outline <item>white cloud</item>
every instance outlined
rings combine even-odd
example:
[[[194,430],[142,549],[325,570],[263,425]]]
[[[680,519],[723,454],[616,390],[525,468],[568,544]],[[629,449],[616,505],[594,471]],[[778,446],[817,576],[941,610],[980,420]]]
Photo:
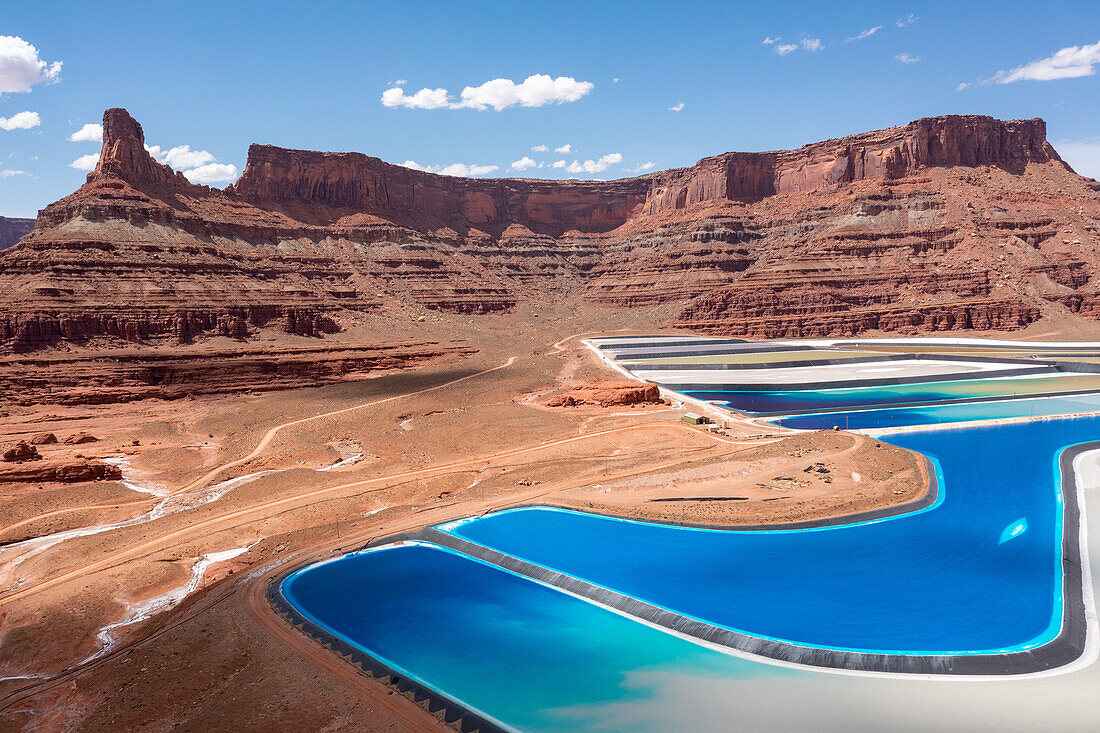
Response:
[[[862,40],[873,35],[883,28],[882,24],[876,26],[870,27],[862,31],[856,36],[845,38],[845,43]]]
[[[590,174],[603,172],[611,165],[621,163],[623,158],[621,154],[617,153],[613,153],[602,156],[597,160],[585,160],[583,163],[576,160],[566,166],[565,161],[557,161],[551,167],[558,168],[563,168],[570,173],[588,173]]]
[[[678,112],[683,110],[686,103],[680,102],[668,108],[671,111]]]
[[[42,123],[40,117],[37,112],[24,111],[7,118],[0,117],[0,128],[7,131],[19,129],[30,129],[38,126]]]
[[[915,14],[910,13],[895,21],[895,27],[902,28],[915,22],[918,18]]]
[[[13,36],[0,36],[0,93],[28,93],[34,85],[41,83],[55,83],[60,80],[62,62],[58,61],[48,63],[40,59],[36,48],[21,38]]]
[[[539,145],[533,146],[529,149],[534,152],[547,152],[549,149],[547,145],[541,144]]]
[[[1100,137],[1078,141],[1063,141],[1054,143],[1055,148],[1064,160],[1070,164],[1074,170],[1082,175],[1093,178],[1100,179]]]
[[[496,171],[499,167],[495,165],[484,165],[455,163],[442,168],[439,173],[443,175],[465,177],[474,177],[484,175]]]
[[[500,166],[456,163],[445,166],[428,166],[422,165],[412,160],[406,160],[400,165],[415,170],[436,173],[443,175],[463,177],[474,177],[486,174],[498,170]]]
[[[527,107],[536,107],[552,103],[558,104],[576,101],[590,92],[595,86],[589,82],[579,82],[571,77],[559,77],[553,79],[547,75],[532,75],[518,86],[508,79],[498,79],[487,82],[477,87],[466,87],[462,93],[462,106],[481,110],[491,106],[498,111],[515,104]]]
[[[999,71],[991,80],[997,83],[1005,84],[1023,80],[1045,81],[1090,76],[1096,73],[1096,65],[1100,64],[1100,41],[1094,44],[1082,46],[1072,46],[1063,48],[1048,57],[1034,61],[1007,71]]]
[[[800,46],[795,43],[780,43],[782,37],[778,36],[773,37],[769,36],[762,41],[762,44],[773,46],[775,53],[781,56],[785,56],[797,50]]]
[[[561,146],[554,149],[554,152],[560,154],[567,154],[572,152],[572,144],[566,144]]]
[[[509,79],[493,79],[475,87],[468,86],[463,89],[458,100],[454,100],[445,88],[430,89],[424,88],[412,95],[407,95],[399,85],[383,91],[381,101],[385,107],[404,107],[422,109],[456,109],[465,108],[484,110],[490,107],[498,111],[515,105],[533,107],[577,101],[593,90],[594,86],[591,82],[579,81],[572,77],[560,76],[554,79],[548,75],[535,74],[518,84]]]
[[[397,79],[390,84],[393,86],[402,86],[408,83],[407,80],[403,79]]]
[[[655,165],[655,163],[651,161],[642,163],[635,167],[631,169],[627,169],[628,172],[639,173],[652,169]]]
[[[95,169],[100,156],[99,152],[82,156],[70,163],[70,167],[77,170],[88,171]]]
[[[523,171],[529,168],[535,167],[538,165],[535,160],[527,156],[525,156],[520,159],[512,163],[510,167],[513,170]]]
[[[381,98],[382,104],[387,107],[405,107],[419,109],[432,109],[447,108],[452,106],[449,100],[447,90],[443,88],[433,89],[424,88],[412,95],[406,95],[401,87],[394,87],[384,91]]]
[[[559,160],[551,163],[551,168],[560,169],[564,169],[569,164],[564,160]]]
[[[915,56],[906,51],[895,56],[894,58],[900,62],[904,64],[911,64],[919,62],[922,58],[919,56]]]
[[[145,149],[160,163],[166,163],[175,169],[185,171],[212,163],[216,160],[215,156],[206,150],[191,150],[189,145],[176,146],[165,151],[158,146],[145,145]]]
[[[620,82],[620,78],[619,77],[615,77],[612,79],[612,83],[615,84],[619,83]]]
[[[815,52],[823,50],[824,46],[822,42],[819,38],[807,37],[803,37],[800,42],[802,47],[807,50]]]
[[[0,171],[0,179],[5,178],[16,176],[23,176],[32,178],[36,177],[30,173],[22,170],[17,170],[5,169]]]
[[[102,125],[95,123],[87,123],[79,130],[67,138],[72,142],[101,142],[103,132]]]
[[[956,86],[956,91],[962,91],[970,87],[972,85],[967,82],[961,82]]]
[[[223,182],[235,179],[238,171],[234,165],[211,162],[196,167],[189,170],[184,171],[184,176],[193,183],[202,184],[209,184]]]

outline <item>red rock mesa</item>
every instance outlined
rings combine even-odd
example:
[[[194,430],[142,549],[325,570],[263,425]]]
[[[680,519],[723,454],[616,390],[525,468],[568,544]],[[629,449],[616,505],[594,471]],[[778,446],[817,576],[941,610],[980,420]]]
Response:
[[[535,297],[576,298],[613,309],[639,308],[639,322],[756,337],[846,336],[874,329],[910,333],[960,329],[1013,330],[1052,314],[1100,318],[1100,291],[1097,287],[1100,199],[1096,184],[1073,173],[1047,141],[1042,120],[1001,121],[983,116],[945,116],[779,152],[718,154],[689,167],[615,181],[554,181],[456,178],[412,170],[357,153],[321,153],[253,144],[241,179],[221,191],[192,183],[145,152],[142,127],[123,109],[104,114],[104,143],[99,165],[77,192],[41,210],[33,232],[0,255],[0,348],[16,354],[59,343],[183,344],[217,335],[244,342],[260,331],[315,336],[337,332],[358,315],[400,306],[412,312],[442,311],[477,315],[508,311]]]

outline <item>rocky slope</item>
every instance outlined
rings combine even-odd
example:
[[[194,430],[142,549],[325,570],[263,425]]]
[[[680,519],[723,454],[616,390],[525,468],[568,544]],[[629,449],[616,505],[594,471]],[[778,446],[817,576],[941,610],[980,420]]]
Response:
[[[582,385],[548,399],[545,404],[551,407],[600,406],[600,407],[654,404],[662,402],[659,387],[655,384],[642,383],[633,381],[609,381],[603,380]]]
[[[29,219],[4,217],[0,216],[0,250],[3,250],[14,245],[24,236],[34,228],[34,219]]]
[[[612,308],[658,308],[667,323],[713,333],[767,337],[845,335],[868,331],[1012,330],[1054,313],[1100,319],[1100,294],[1095,276],[1100,259],[1100,191],[1065,165],[1047,141],[1042,120],[1001,121],[979,116],[937,117],[788,151],[720,154],[692,166],[619,181],[553,181],[455,178],[415,171],[356,153],[322,153],[253,145],[242,177],[224,191],[196,185],[145,153],[142,128],[122,109],[104,115],[104,146],[98,167],[77,192],[41,210],[35,231],[0,257],[0,348],[17,354],[55,344],[182,344],[217,336],[243,341],[262,333],[322,336],[372,314],[398,312],[414,333],[416,314],[438,311],[475,315],[506,312],[532,299],[583,299]],[[660,326],[647,309],[638,321]]]
[[[463,342],[443,343],[415,340],[380,339],[369,345],[321,344],[312,346],[252,345],[233,347],[202,347],[99,349],[80,354],[58,353],[9,354],[0,357],[0,385],[6,389],[5,399],[12,404],[30,406],[43,403],[78,405],[119,403],[147,399],[174,399],[203,394],[224,394],[281,390],[365,378],[381,372],[420,366],[445,356],[462,357],[476,353],[476,349]]]

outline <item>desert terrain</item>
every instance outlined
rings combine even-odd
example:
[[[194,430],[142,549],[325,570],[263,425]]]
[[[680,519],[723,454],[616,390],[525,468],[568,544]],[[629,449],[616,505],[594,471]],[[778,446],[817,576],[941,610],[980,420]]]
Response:
[[[640,518],[711,525],[749,525],[818,519],[908,503],[927,492],[929,479],[921,459],[905,451],[852,432],[792,432],[734,419],[715,434],[680,421],[688,407],[661,402],[551,407],[552,398],[620,378],[581,343],[584,335],[640,333],[609,312],[571,306],[483,317],[473,330],[455,315],[445,327],[477,347],[471,355],[449,355],[420,367],[327,386],[91,405],[9,405],[0,421],[0,442],[10,444],[42,434],[90,434],[96,442],[36,446],[43,458],[21,467],[83,459],[122,465],[125,479],[65,484],[43,481],[3,484],[2,525],[3,726],[17,730],[107,729],[180,726],[190,731],[248,728],[419,730],[442,725],[434,716],[290,627],[263,598],[268,582],[292,565],[330,556],[397,533],[509,506],[545,504]],[[130,525],[50,544],[51,535],[136,520]],[[1034,335],[1054,340],[1064,334],[1055,326]],[[829,473],[803,472],[821,462]]]
[[[1052,340],[1097,338],[1100,190],[1060,161],[1039,121],[950,116],[777,153],[725,153],[688,168],[610,182],[473,181],[412,171],[357,154],[326,154],[254,145],[242,179],[223,191],[193,184],[146,154],[142,129],[123,109],[105,115],[103,152],[85,187],[42,210],[34,230],[0,257],[0,443],[14,458],[0,466],[0,728],[14,730],[445,730],[444,721],[294,630],[265,600],[266,585],[281,571],[398,533],[510,506],[545,504],[661,521],[730,526],[800,522],[907,504],[929,491],[928,471],[919,456],[845,431],[793,432],[731,417],[714,431],[685,424],[676,401],[562,400],[578,386],[599,394],[603,380],[622,380],[581,343],[586,336],[670,333],[801,337],[939,332]]]
[[[124,479],[66,484],[45,481],[4,484],[2,516],[4,727],[36,729],[161,727],[172,721],[194,730],[242,727],[424,729],[428,714],[288,627],[262,599],[266,581],[288,564],[321,557],[394,533],[507,506],[542,503],[655,519],[718,524],[786,522],[848,513],[911,501],[927,489],[927,476],[913,455],[862,436],[836,432],[792,434],[736,421],[716,434],[680,422],[685,408],[667,404],[546,407],[550,397],[615,376],[581,344],[583,325],[600,314],[567,311],[506,316],[479,323],[476,355],[444,357],[424,367],[341,384],[294,390],[96,405],[12,405],[0,422],[0,439],[7,444],[45,434],[88,433],[96,442],[36,446],[43,459],[19,465],[123,460]],[[128,526],[50,544],[49,538],[80,529],[135,520]],[[167,597],[162,613],[124,625],[148,600]],[[236,549],[241,553],[195,571],[202,558]],[[830,471],[809,479],[802,469],[821,461]],[[255,476],[211,498],[227,480]],[[745,501],[691,501],[744,495]]]

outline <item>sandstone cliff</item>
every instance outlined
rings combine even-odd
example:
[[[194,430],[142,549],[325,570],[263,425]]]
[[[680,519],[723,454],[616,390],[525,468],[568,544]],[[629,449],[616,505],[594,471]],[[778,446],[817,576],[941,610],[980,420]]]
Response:
[[[264,331],[318,337],[371,313],[441,311],[468,314],[503,312],[536,298],[580,298],[611,308],[661,308],[663,322],[714,333],[760,336],[848,335],[865,331],[1012,330],[1052,313],[1100,318],[1100,294],[1095,277],[1100,257],[1100,192],[1066,166],[1047,142],[1042,120],[1001,121],[977,115],[924,118],[904,126],[816,143],[791,151],[722,154],[693,165],[631,179],[587,182],[456,178],[415,171],[357,153],[320,153],[253,144],[242,178],[223,191],[193,184],[146,154],[142,129],[123,109],[106,111],[101,162],[81,190],[41,210],[35,230],[0,258],[0,350],[30,351],[52,343],[185,343],[214,336],[244,341]]]
[[[0,216],[0,251],[14,245],[24,236],[34,228],[34,219],[28,219],[4,217]]]

